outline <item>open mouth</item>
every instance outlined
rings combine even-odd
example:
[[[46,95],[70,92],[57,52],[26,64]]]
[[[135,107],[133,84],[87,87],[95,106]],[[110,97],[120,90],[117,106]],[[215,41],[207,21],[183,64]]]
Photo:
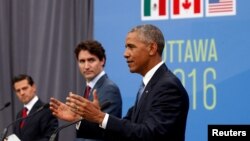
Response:
[[[129,64],[133,63],[133,61],[127,61],[127,64]]]

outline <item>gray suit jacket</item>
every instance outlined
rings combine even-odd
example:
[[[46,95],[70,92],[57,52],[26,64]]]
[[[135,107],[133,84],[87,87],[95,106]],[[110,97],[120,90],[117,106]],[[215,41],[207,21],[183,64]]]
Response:
[[[108,78],[107,74],[105,74],[99,79],[95,85],[91,90],[89,98],[92,102],[93,98],[93,90],[96,89],[99,100],[101,107],[104,106],[102,110],[104,112],[114,116],[120,118],[122,114],[122,101],[120,91],[117,85]],[[99,128],[99,125],[88,122],[86,120],[82,120],[81,123],[79,130],[77,130],[77,141],[102,141],[104,140],[87,139],[88,137],[91,138],[94,136],[95,136],[95,131],[91,132],[91,129]],[[82,137],[86,138],[84,140]],[[81,138],[82,138],[82,139],[78,139]]]

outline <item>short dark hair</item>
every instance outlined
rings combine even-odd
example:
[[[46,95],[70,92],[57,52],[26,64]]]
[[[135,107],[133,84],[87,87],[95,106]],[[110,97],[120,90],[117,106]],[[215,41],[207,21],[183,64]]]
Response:
[[[31,87],[34,83],[34,82],[31,76],[30,76],[26,74],[20,74],[18,75],[14,77],[13,76],[12,82],[12,86],[14,89],[14,84],[17,82],[24,80],[27,80],[29,85],[31,85]]]
[[[106,59],[105,50],[102,45],[102,44],[95,40],[85,40],[87,41],[83,41],[78,44],[74,51],[76,58],[77,60],[78,58],[78,54],[79,56],[80,51],[85,50],[83,51],[88,51],[89,53],[94,55],[98,57],[99,60],[101,60],[105,59],[104,65],[105,67]]]
[[[158,47],[157,52],[158,50],[158,54],[162,55],[163,50],[165,45],[165,40],[162,32],[159,28],[154,25],[150,24],[145,24],[143,25],[139,25],[133,28],[129,31],[129,33],[136,32],[138,33],[138,39],[143,42],[147,44],[150,43],[154,42],[156,43]]]

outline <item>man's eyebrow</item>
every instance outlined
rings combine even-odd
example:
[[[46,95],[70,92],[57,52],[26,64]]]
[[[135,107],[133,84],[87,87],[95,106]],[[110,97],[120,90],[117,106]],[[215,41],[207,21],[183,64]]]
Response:
[[[126,44],[125,47],[134,47],[134,45],[132,44]]]

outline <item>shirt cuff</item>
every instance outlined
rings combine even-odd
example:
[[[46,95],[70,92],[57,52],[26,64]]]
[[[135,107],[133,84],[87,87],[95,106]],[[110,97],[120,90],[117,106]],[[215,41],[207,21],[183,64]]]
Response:
[[[110,115],[106,113],[104,118],[102,122],[99,126],[100,127],[104,129],[106,129],[107,124],[109,116]]]
[[[80,121],[76,123],[76,130],[79,130],[81,123],[81,121]]]

